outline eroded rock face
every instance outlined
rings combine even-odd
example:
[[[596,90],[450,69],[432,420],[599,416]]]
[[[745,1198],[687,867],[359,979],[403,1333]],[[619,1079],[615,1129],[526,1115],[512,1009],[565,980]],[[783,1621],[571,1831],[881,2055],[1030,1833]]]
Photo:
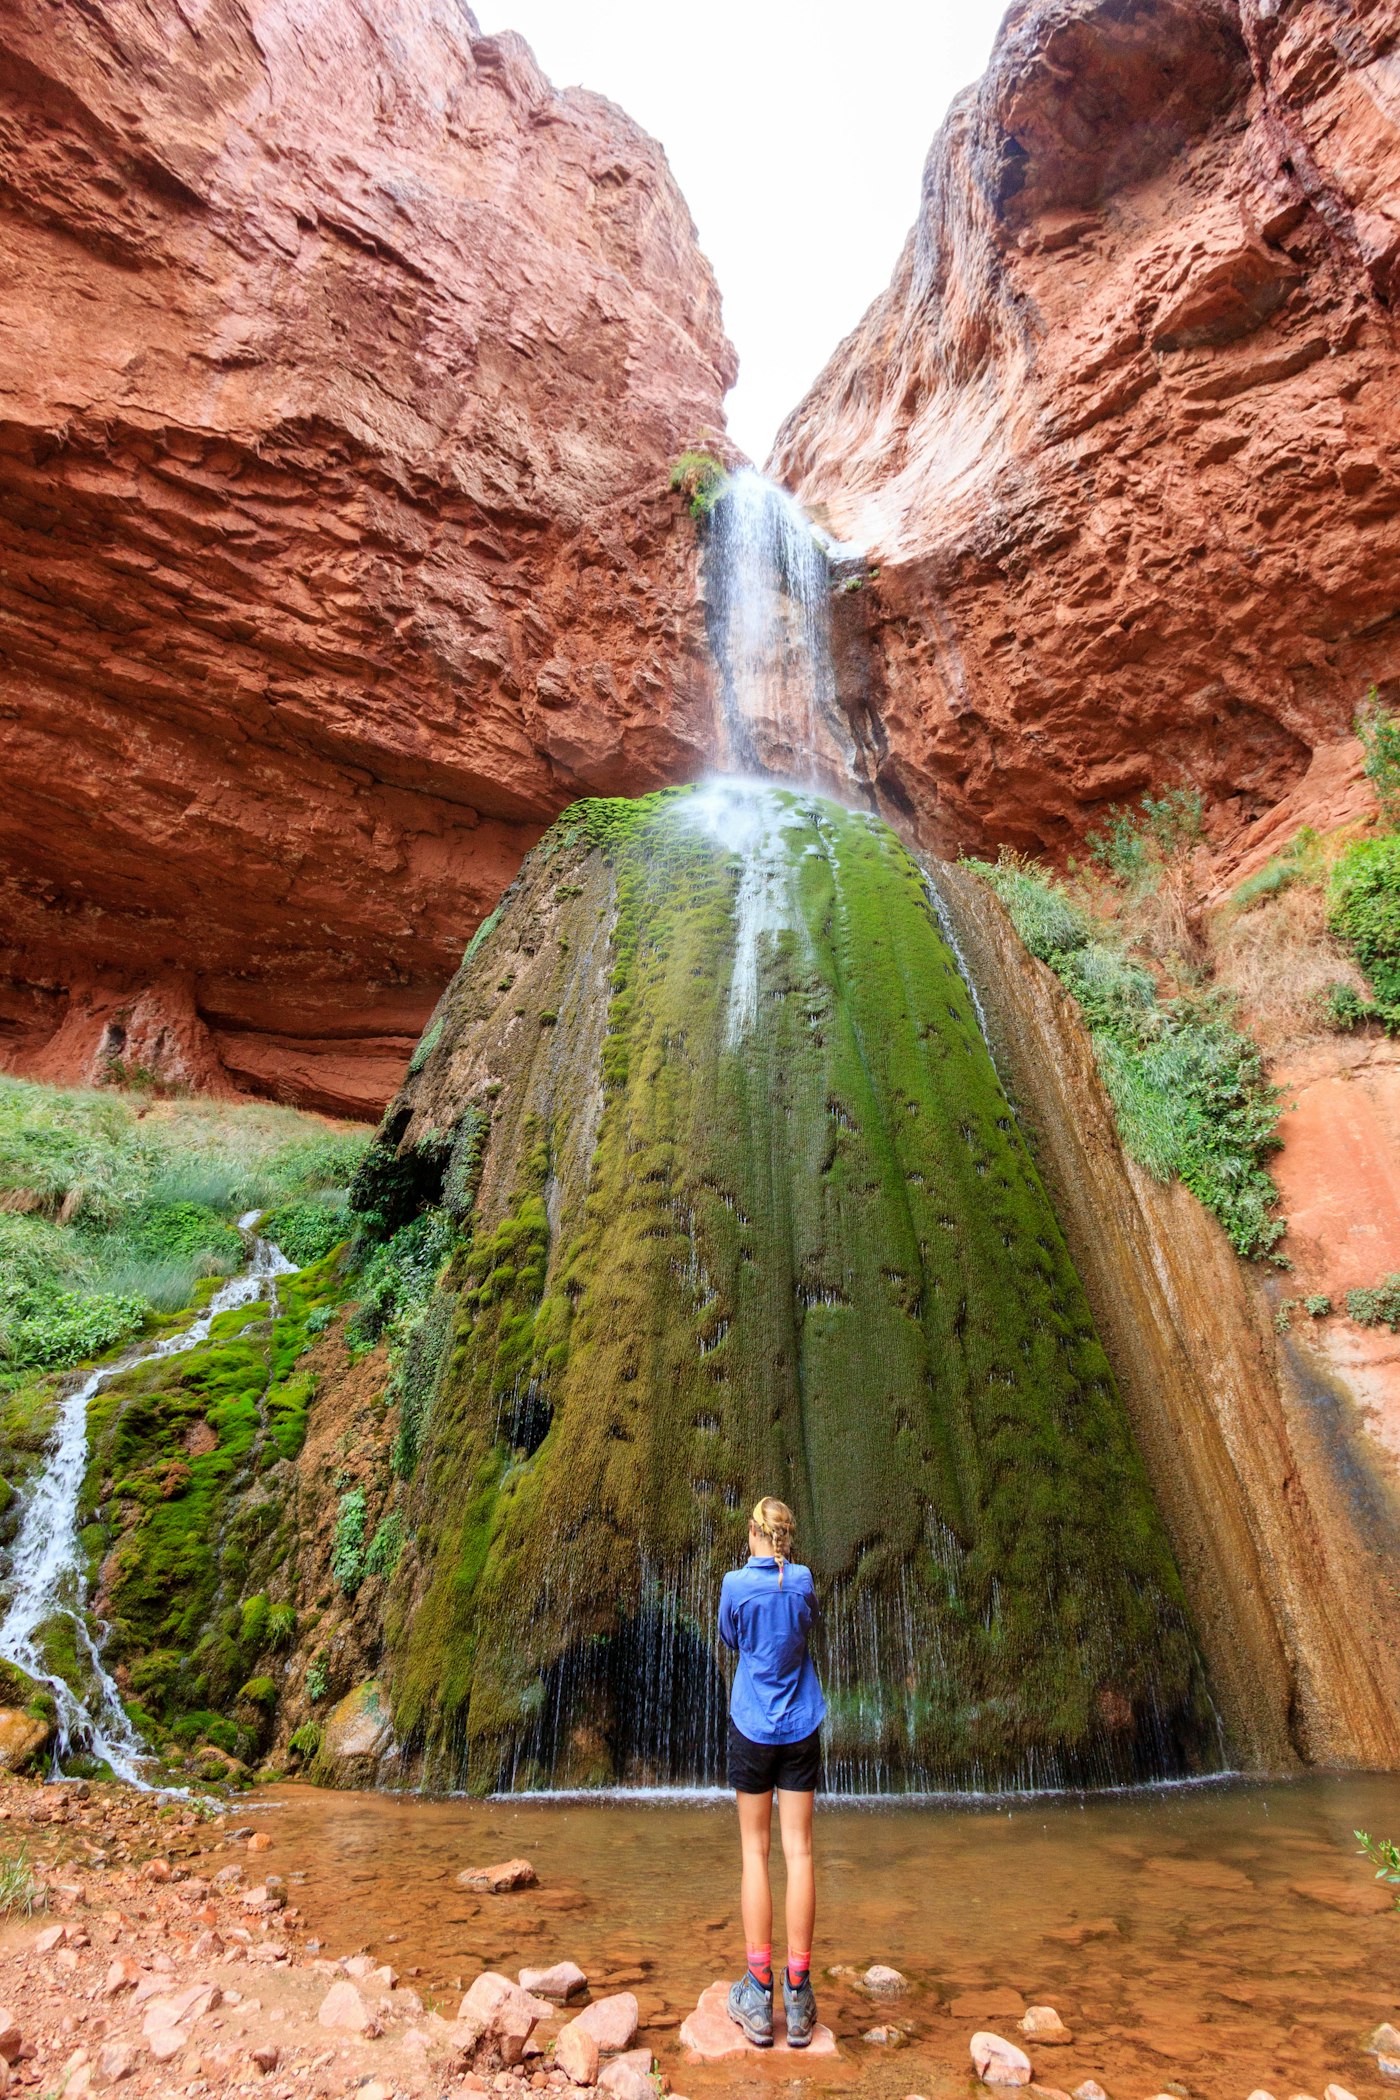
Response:
[[[1400,1438],[1382,1350],[1347,1360],[1346,1333],[1296,1320],[1286,1340],[1274,1320],[1281,1295],[1353,1280],[1364,1233],[1325,1262],[1316,1239],[1335,1230],[1338,1188],[1345,1185],[1357,1215],[1371,1206],[1385,1245],[1399,1246],[1385,1173],[1356,1177],[1367,1140],[1393,1140],[1398,1112],[1392,1072],[1379,1055],[1363,1074],[1351,1115],[1325,1159],[1317,1125],[1336,1108],[1300,1084],[1277,1168],[1286,1206],[1296,1217],[1298,1273],[1283,1280],[1236,1259],[1220,1227],[1180,1183],[1160,1184],[1123,1153],[1083,1019],[1053,975],[1024,951],[993,892],[973,875],[945,867],[938,881],[982,993],[991,1044],[1101,1327],[1174,1547],[1233,1752],[1246,1766],[1278,1772],[1291,1762],[1392,1770],[1400,1760],[1400,1608],[1389,1572],[1400,1547]]]
[[[690,524],[665,488],[666,460],[720,414],[733,369],[715,286],[659,147],[602,98],[551,89],[517,36],[485,37],[455,0],[210,4],[197,17],[122,0],[93,13],[25,0],[0,28],[0,261],[9,294],[0,350],[0,742],[5,770],[1,1057],[65,1080],[140,1061],[164,1030],[170,1077],[360,1111],[379,1108],[469,932],[551,816],[581,790],[630,791],[697,770],[712,707]]]
[[[1400,282],[1400,12],[1391,0],[1338,11],[1317,0],[1153,0],[1129,11],[1103,0],[1048,0],[1012,11],[984,80],[956,103],[927,160],[920,213],[893,279],[779,434],[773,469],[840,535],[868,546],[880,575],[843,601],[845,676],[866,676],[888,741],[881,784],[929,845],[1063,847],[1109,802],[1186,777],[1205,790],[1223,830],[1256,819],[1306,772],[1314,748],[1343,734],[1366,686],[1400,681],[1394,578],[1400,548],[1399,391],[1393,304]]]

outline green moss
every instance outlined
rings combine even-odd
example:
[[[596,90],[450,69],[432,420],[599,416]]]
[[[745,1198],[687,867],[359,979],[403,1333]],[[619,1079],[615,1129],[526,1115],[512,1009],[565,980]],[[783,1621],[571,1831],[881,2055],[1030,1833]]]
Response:
[[[582,903],[615,908],[608,1028],[594,1068],[578,1068],[587,1012],[559,1002],[559,1059],[534,1057],[507,1089],[493,1187],[511,1191],[437,1276],[442,1344],[405,1505],[417,1555],[392,1586],[385,1626],[397,1731],[439,1775],[483,1787],[588,1767],[666,1774],[711,1768],[722,1701],[711,1648],[718,1575],[742,1550],[743,1512],[760,1489],[786,1495],[826,1595],[834,1757],[840,1774],[935,1783],[970,1774],[1125,1775],[1192,1757],[1209,1738],[1205,1701],[1174,1564],[1077,1278],[912,861],[884,826],[807,796],[781,795],[773,865],[783,924],[759,951],[750,1028],[732,1024],[735,912],[746,863],[699,820],[695,798],[674,792],[635,803],[584,803],[558,819],[549,854],[574,853]],[[570,1181],[580,1118],[593,1131],[595,1081],[604,1089],[585,1185]],[[638,1690],[651,1669],[668,1671],[664,1699]],[[448,1018],[469,1006],[465,976],[443,1004]]]
[[[702,449],[692,449],[684,452],[672,463],[669,479],[669,489],[684,496],[691,515],[697,522],[708,518],[728,487],[729,475],[721,459],[712,452]]]

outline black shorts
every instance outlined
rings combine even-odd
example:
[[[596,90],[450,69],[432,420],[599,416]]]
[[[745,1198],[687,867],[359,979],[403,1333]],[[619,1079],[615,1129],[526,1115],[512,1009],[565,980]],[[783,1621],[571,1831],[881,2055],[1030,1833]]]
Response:
[[[749,1739],[729,1720],[727,1762],[729,1786],[739,1793],[760,1794],[776,1789],[797,1792],[815,1792],[821,1788],[821,1754],[819,1729],[796,1742],[784,1744],[758,1744]]]

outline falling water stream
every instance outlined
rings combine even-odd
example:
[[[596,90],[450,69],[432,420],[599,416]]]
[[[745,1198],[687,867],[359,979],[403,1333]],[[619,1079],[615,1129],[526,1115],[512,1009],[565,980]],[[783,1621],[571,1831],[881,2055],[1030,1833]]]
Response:
[[[205,1310],[186,1327],[94,1371],[62,1399],[44,1467],[30,1493],[11,1555],[9,1602],[0,1625],[0,1656],[49,1688],[56,1704],[55,1769],[75,1746],[87,1749],[126,1781],[143,1786],[142,1765],[148,1754],[127,1714],[89,1623],[87,1586],[78,1525],[80,1495],[88,1460],[87,1420],[90,1401],[105,1383],[142,1365],[189,1351],[207,1338],[219,1314],[266,1297],[275,1301],[276,1278],[294,1269],[275,1244],[252,1232],[259,1213],[252,1210],[237,1221],[251,1243],[249,1265],[214,1291]],[[80,1693],[48,1666],[42,1640],[43,1627],[59,1617],[71,1623],[76,1651],[86,1667],[90,1684]]]

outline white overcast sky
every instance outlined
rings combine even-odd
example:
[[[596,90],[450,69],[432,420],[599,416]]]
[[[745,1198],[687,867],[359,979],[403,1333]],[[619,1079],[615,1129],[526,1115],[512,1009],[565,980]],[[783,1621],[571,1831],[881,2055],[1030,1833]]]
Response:
[[[889,277],[917,208],[922,161],[949,102],[984,69],[1004,0],[697,0],[473,0],[484,31],[519,30],[556,86],[582,85],[605,94],[662,142],[720,284],[728,332],[740,356],[740,378],[728,401],[730,434],[760,464],[780,423]]]

